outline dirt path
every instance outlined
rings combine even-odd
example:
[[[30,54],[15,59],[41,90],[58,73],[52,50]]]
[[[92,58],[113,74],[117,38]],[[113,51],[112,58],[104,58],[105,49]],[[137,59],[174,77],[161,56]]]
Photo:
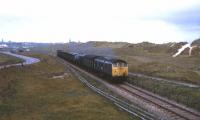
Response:
[[[164,81],[170,83],[176,84],[176,85],[188,87],[193,88],[199,88],[200,86],[188,83],[175,81],[176,80],[170,80],[162,78],[157,77],[149,76],[143,74],[137,73],[130,73],[129,71],[129,75],[135,77],[133,76],[140,77],[141,77],[154,80],[160,81]]]
[[[13,64],[0,66],[0,69],[2,69],[14,66],[27,65],[33,64],[39,62],[40,62],[40,60],[36,58],[30,57],[25,56],[16,54],[9,52],[0,52],[0,53],[13,56],[24,60],[24,62],[22,63]]]

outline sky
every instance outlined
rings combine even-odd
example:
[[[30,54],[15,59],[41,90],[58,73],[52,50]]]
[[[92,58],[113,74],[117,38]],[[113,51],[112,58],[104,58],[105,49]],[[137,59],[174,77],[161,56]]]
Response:
[[[200,0],[0,0],[0,39],[22,42],[68,42],[69,40],[74,41],[86,42],[87,41],[101,41],[124,42],[137,43],[145,41],[156,43],[176,42],[183,41],[190,42],[200,37]]]

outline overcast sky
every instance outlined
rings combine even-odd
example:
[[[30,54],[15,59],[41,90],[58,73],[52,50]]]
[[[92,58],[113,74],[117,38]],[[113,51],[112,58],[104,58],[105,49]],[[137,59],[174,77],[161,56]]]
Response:
[[[124,41],[134,43],[145,41],[159,43],[185,41],[191,42],[193,40],[200,37],[200,0],[97,0],[32,0],[0,0],[0,38],[4,38],[4,40],[35,42],[68,42],[69,38],[73,41],[79,41],[83,42],[88,41]]]

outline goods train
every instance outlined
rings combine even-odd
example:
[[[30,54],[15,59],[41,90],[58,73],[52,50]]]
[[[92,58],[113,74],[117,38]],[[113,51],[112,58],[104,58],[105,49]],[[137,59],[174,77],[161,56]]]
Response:
[[[57,50],[57,56],[70,62],[77,65],[82,67],[90,71],[92,71],[98,74],[100,74],[106,77],[108,77],[115,81],[124,81],[128,76],[128,63],[123,60],[113,58],[109,57],[93,55],[82,54],[76,53],[65,52],[61,50]]]

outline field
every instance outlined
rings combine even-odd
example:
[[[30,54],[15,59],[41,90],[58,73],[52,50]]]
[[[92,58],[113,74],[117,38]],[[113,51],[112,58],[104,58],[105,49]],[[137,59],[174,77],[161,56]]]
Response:
[[[0,66],[3,65],[13,64],[18,63],[24,61],[15,57],[3,54],[0,53]]]
[[[200,85],[200,56],[197,55],[189,56],[186,54],[181,55],[174,58],[172,56],[183,43],[177,44],[180,46],[170,47],[175,43],[172,43],[157,45],[149,43],[129,44],[131,43],[121,43],[99,42],[90,42],[88,43],[70,43],[67,45],[62,44],[62,49],[66,51],[71,51],[84,53],[89,54],[95,54],[109,56],[116,56],[127,61],[129,66],[129,72],[140,73],[147,75],[164,78],[174,81],[190,83],[197,85]],[[165,82],[148,79],[144,79],[135,77],[134,79],[130,79],[132,83],[138,86],[150,91],[167,98],[195,109],[200,110],[200,104],[198,104],[200,101],[200,88],[190,88],[167,83]],[[46,52],[51,54],[56,52],[56,49],[61,49],[61,47],[57,47],[60,45],[51,45],[51,48],[46,47]]]
[[[6,69],[0,71],[0,119],[5,120],[43,120],[66,120],[70,119],[79,120],[87,119],[94,120],[105,120],[109,119],[120,120],[124,120],[133,119],[126,113],[120,110],[109,102],[109,101],[93,92],[86,87],[82,84],[65,68],[52,57],[46,55],[36,54],[29,54],[33,56],[40,58],[41,62],[33,65],[20,67],[14,67]]]

